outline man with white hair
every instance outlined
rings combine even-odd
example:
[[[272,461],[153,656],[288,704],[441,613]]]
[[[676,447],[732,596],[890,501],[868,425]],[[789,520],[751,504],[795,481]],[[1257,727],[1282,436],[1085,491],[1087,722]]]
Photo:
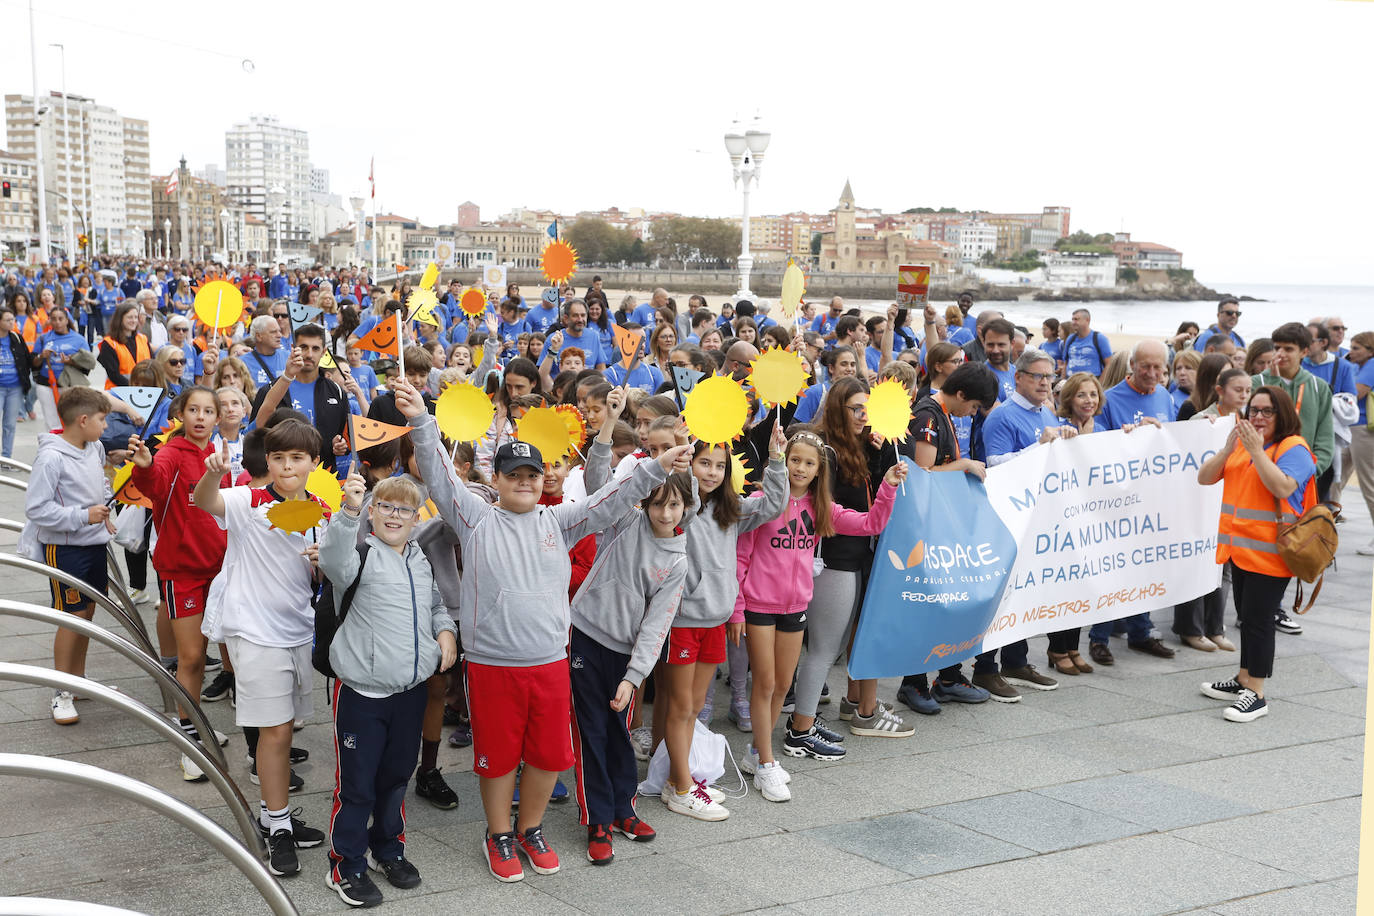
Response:
[[[285,369],[287,354],[281,347],[281,330],[276,318],[269,314],[255,317],[249,327],[249,342],[253,348],[249,353],[244,354],[242,358],[254,380],[256,388],[261,388],[272,385]]]
[[[150,289],[142,289],[135,295],[135,299],[141,310],[140,314],[143,322],[142,333],[148,338],[151,350],[155,353],[168,343],[168,334],[163,317],[157,310],[157,293]]]
[[[756,313],[754,317],[756,327],[759,332],[763,331],[768,327],[777,325],[777,322],[769,317],[772,305],[771,300],[761,299],[756,304]]]
[[[1347,328],[1340,316],[1330,316],[1323,320],[1330,334],[1328,352],[1345,359],[1349,354],[1349,349],[1342,346]]]

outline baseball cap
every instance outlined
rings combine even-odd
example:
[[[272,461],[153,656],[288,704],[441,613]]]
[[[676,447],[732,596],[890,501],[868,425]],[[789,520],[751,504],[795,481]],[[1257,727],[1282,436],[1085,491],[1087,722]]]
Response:
[[[508,474],[521,467],[530,467],[541,473],[545,470],[541,454],[537,448],[529,443],[517,440],[506,442],[499,447],[494,458],[494,468],[497,474]]]

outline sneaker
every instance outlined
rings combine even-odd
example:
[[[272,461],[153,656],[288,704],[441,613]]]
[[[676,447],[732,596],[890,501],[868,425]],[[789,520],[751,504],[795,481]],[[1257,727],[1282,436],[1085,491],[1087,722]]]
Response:
[[[1022,695],[1013,687],[998,673],[975,673],[971,683],[987,691],[991,699],[997,702],[1010,703],[1020,702]]]
[[[184,781],[191,782],[203,782],[208,781],[208,777],[187,755],[183,754],[180,757],[180,765]]]
[[[79,722],[79,716],[75,708],[73,696],[69,691],[60,691],[55,693],[51,701],[51,712],[54,722],[61,725],[70,725]]]
[[[1268,709],[1265,699],[1248,688],[1243,688],[1234,703],[1224,710],[1223,716],[1228,721],[1241,723],[1248,722],[1268,714]]]
[[[235,681],[235,677],[232,672],[222,671],[202,690],[201,697],[202,702],[218,702],[228,697]]]
[[[517,849],[525,854],[537,874],[544,875],[555,875],[560,869],[560,863],[557,855],[548,844],[542,832],[542,825],[537,825],[515,835],[515,842]]]
[[[713,799],[702,785],[695,783],[691,791],[679,795],[671,783],[665,783],[661,794],[661,798],[670,811],[705,821],[719,821],[729,818],[730,811]]]
[[[1203,683],[1200,689],[1202,694],[1210,698],[1224,701],[1229,703],[1234,702],[1245,688],[1235,679],[1229,679],[1225,681]]]
[[[366,871],[355,875],[345,875],[341,873],[336,879],[336,868],[331,868],[326,877],[326,886],[334,890],[345,904],[355,907],[368,908],[380,905],[383,901],[383,895]]]
[[[852,734],[863,736],[899,738],[909,737],[914,734],[915,728],[907,725],[902,718],[880,704],[871,716],[865,717],[855,711],[850,723],[850,730]]]
[[[206,654],[204,668],[205,673],[215,673],[222,671],[222,659],[212,656]]]
[[[416,867],[402,855],[393,858],[381,859],[369,857],[369,867],[373,870],[382,872],[392,886],[401,889],[408,889],[416,887],[421,883],[421,877]]]
[[[293,840],[295,847],[299,849],[314,848],[322,844],[327,836],[323,831],[308,826],[300,817],[303,809],[298,807],[291,810],[289,814]],[[260,830],[265,840],[269,839],[267,828],[260,825]]]
[[[306,727],[306,722],[299,719],[293,720],[293,732],[298,732],[302,730]]]
[[[973,685],[966,677],[961,674],[958,681],[951,683],[946,683],[938,677],[931,688],[931,695],[939,703],[951,702],[970,704],[978,704],[986,702],[990,699],[990,693],[985,689]]]
[[[928,687],[922,687],[915,685],[904,685],[898,690],[897,699],[915,712],[925,715],[934,715],[940,713],[942,707],[933,697]]]
[[[838,717],[840,721],[851,721],[858,708],[858,703],[849,700],[847,696],[841,698],[839,706],[840,710]],[[880,707],[892,712],[895,707],[880,700],[878,702]]]
[[[490,873],[498,880],[505,883],[521,881],[525,875],[515,850],[515,832],[511,831],[493,836],[488,831],[484,843]]]
[[[827,741],[820,735],[817,727],[814,726],[806,732],[795,732],[789,727],[785,729],[782,747],[784,753],[793,757],[811,757],[818,760],[830,761],[843,759],[847,750],[841,745]]]
[[[648,726],[642,726],[631,731],[630,736],[636,759],[640,761],[649,761],[652,745],[652,728]]]
[[[1010,683],[1043,691],[1055,690],[1059,685],[1057,680],[1041,674],[1036,670],[1034,665],[1027,664],[1018,668],[1002,669],[1002,677]]]
[[[1292,635],[1301,635],[1303,630],[1300,624],[1295,620],[1291,618],[1281,609],[1275,614],[1275,627],[1277,631]]]
[[[828,728],[828,724],[824,717],[818,714],[814,719],[813,726],[820,737],[828,743],[835,744],[841,744],[845,740],[844,735]]]
[[[656,833],[652,828],[636,816],[632,816],[614,821],[611,825],[612,829],[618,831],[632,840],[638,842],[649,842],[655,839]]]
[[[753,785],[762,795],[765,800],[773,802],[785,802],[791,800],[791,793],[787,786],[788,779],[786,773],[777,761],[758,765],[753,781]]]
[[[748,733],[752,732],[752,723],[750,705],[750,701],[744,697],[737,701],[732,699],[726,720],[732,723],[742,732]]]
[[[1374,540],[1371,540],[1371,542],[1356,549],[1356,554],[1363,556],[1374,556]]]
[[[561,779],[557,779],[551,794],[550,801],[552,803],[559,804],[567,802],[570,797],[567,787],[562,783]]]
[[[755,776],[761,764],[756,749],[751,742],[747,747],[745,753],[738,761],[739,770],[746,775]],[[722,795],[708,787],[703,786],[711,796],[713,800],[719,801]],[[788,783],[791,779],[790,774],[784,774]]]
[[[292,834],[289,830],[278,830],[270,835],[267,842],[269,851],[269,858],[268,865],[271,873],[279,877],[297,874],[301,871]]]
[[[588,825],[587,832],[587,858],[594,866],[602,866],[610,864],[613,860],[614,856],[611,831],[606,824]]]
[[[796,696],[795,695],[795,682],[785,696],[784,702],[781,708],[781,712],[785,714],[789,714],[795,711]]]
[[[289,794],[294,794],[301,791],[304,787],[304,782],[302,778],[297,775],[293,768],[291,768],[288,786],[288,790]],[[258,774],[256,760],[253,760],[250,766],[250,781],[255,785],[260,785],[260,780]]]
[[[827,705],[831,703],[831,697],[828,684],[823,683],[822,690],[818,701],[818,705]]]
[[[449,746],[453,748],[465,748],[471,746],[473,741],[471,726],[470,722],[465,721],[457,724],[451,733],[448,740]]]
[[[132,589],[129,594],[130,599],[136,604],[150,604],[150,597],[145,589]]]
[[[443,778],[439,767],[419,772],[416,777],[416,795],[427,800],[434,806],[442,810],[451,810],[459,807],[459,798]]]
[[[443,711],[443,720],[442,724],[445,726],[456,726],[462,724],[466,721],[464,715],[458,710],[446,704]]]

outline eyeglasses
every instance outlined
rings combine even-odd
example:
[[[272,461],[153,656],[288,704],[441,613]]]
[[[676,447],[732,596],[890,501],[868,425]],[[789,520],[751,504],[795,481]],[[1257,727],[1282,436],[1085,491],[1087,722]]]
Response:
[[[1258,417],[1273,418],[1276,414],[1275,408],[1269,407],[1250,407],[1247,411],[1247,417]]]
[[[1330,330],[1343,332],[1347,330],[1346,326],[1340,325],[1330,325],[1328,329]]]
[[[1026,371],[1021,371],[1020,374],[1024,375],[1038,382],[1043,382],[1051,380],[1054,378],[1054,373],[1034,373]]]
[[[395,517],[401,520],[408,520],[414,517],[418,511],[415,507],[397,505],[386,502],[373,502],[373,507],[378,514],[384,517]]]
[[[861,404],[857,405],[845,405],[854,417],[863,417],[867,416],[867,409],[866,404]]]
[[[1240,317],[1242,311],[1236,310],[1225,310],[1218,313],[1221,315],[1229,317]]]

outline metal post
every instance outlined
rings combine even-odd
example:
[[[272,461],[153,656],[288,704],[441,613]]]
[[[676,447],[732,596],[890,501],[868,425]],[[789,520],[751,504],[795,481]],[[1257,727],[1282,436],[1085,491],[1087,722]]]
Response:
[[[61,57],[61,90],[63,98],[63,119],[65,147],[64,161],[67,195],[66,199],[68,210],[67,218],[64,222],[67,230],[65,243],[67,258],[75,264],[75,230],[73,217],[74,203],[71,197],[73,191],[71,174],[73,161],[72,156],[71,131],[67,93],[65,82],[65,46],[59,43],[49,45],[58,49]]]
[[[41,119],[39,114],[40,104],[38,74],[36,58],[36,39],[33,0],[28,0],[30,35],[31,67],[33,86],[33,121],[35,133],[35,159],[37,210],[40,250],[40,264],[46,268],[49,258],[49,239],[46,210],[46,194],[42,129]]]
[[[179,823],[209,842],[251,881],[276,916],[298,916],[298,911],[285,891],[262,862],[245,848],[226,830],[192,807],[142,782],[92,766],[63,759],[20,754],[0,753],[0,775],[6,775],[55,780],[102,790],[140,804]]]

